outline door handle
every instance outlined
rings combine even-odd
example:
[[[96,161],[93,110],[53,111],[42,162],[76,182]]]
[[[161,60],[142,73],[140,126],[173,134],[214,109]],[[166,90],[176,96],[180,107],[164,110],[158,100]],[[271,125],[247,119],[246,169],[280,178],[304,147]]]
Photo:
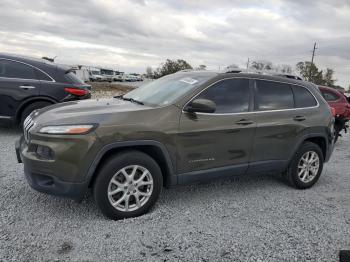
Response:
[[[299,121],[303,121],[307,119],[303,116],[296,116],[292,118],[294,119],[292,120]]]
[[[22,85],[20,86],[19,87],[19,88],[27,90],[30,89],[35,89],[36,87],[35,86],[27,85]]]
[[[237,120],[236,124],[241,125],[250,125],[254,123],[253,121],[245,119],[242,119],[238,121]]]

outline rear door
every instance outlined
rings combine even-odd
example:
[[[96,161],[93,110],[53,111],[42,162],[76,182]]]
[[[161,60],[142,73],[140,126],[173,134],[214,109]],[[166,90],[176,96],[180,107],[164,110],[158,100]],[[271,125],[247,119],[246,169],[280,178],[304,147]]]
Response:
[[[253,105],[251,100],[252,92],[249,79],[243,79],[234,78],[219,81],[206,89],[194,98],[208,99],[216,103],[216,111],[213,113],[196,113],[194,114],[183,112],[180,119],[180,131],[177,140],[178,164],[178,173],[184,173],[215,168],[223,167],[227,168],[236,166],[235,173],[244,173],[247,169],[251,151],[251,147],[256,125],[250,111]]]
[[[283,168],[290,156],[292,150],[294,149],[301,131],[307,127],[312,120],[312,109],[317,106],[317,102],[311,93],[305,88],[300,86],[296,86],[284,83],[266,80],[255,80],[255,109],[257,126],[254,140],[250,166],[249,169],[250,172],[279,170]]]
[[[22,101],[30,97],[39,95],[40,89],[40,82],[37,78],[36,69],[31,66],[21,62],[5,59],[0,59],[0,118],[7,119],[14,119],[17,109]]]

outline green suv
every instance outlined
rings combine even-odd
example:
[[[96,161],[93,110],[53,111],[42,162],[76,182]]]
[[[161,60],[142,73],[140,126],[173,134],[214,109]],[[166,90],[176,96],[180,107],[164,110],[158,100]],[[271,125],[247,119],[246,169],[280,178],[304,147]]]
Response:
[[[174,74],[161,78],[124,95],[112,98],[69,102],[34,111],[24,122],[24,134],[16,144],[16,151],[19,162],[23,162],[25,175],[31,187],[42,192],[81,200],[87,190],[91,188],[97,205],[106,216],[113,219],[119,219],[143,215],[154,205],[163,187],[196,182],[204,180],[251,173],[281,172],[293,187],[302,189],[311,187],[319,179],[324,163],[328,161],[333,149],[333,117],[329,107],[316,86],[310,83],[281,76],[236,72],[187,71]]]

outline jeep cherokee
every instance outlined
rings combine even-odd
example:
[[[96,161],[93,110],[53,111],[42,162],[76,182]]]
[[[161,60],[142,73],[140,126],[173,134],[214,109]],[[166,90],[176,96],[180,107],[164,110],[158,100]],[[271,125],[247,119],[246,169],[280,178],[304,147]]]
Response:
[[[119,219],[142,215],[154,205],[163,186],[169,186],[250,173],[282,172],[290,184],[299,189],[309,188],[319,179],[324,163],[328,161],[333,150],[334,120],[330,109],[317,87],[311,83],[279,76],[233,72],[188,71],[166,76],[121,96],[105,99],[68,102],[35,111],[24,122],[24,134],[16,144],[16,151],[19,162],[23,162],[25,175],[31,187],[41,192],[81,199],[88,188],[92,189],[95,201],[103,214],[112,219]]]

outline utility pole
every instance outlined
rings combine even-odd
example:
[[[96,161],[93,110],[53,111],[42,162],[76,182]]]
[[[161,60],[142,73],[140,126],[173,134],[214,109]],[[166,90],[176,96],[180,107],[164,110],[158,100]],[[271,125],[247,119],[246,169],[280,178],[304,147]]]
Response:
[[[315,52],[317,48],[316,46],[316,42],[315,41],[312,53],[311,65],[310,66],[309,79],[310,77],[309,81],[313,80],[311,79],[312,75],[312,67],[314,63]]]
[[[315,53],[316,48],[317,50],[316,46],[316,42],[315,41],[312,54],[312,58],[311,63],[313,64]]]

